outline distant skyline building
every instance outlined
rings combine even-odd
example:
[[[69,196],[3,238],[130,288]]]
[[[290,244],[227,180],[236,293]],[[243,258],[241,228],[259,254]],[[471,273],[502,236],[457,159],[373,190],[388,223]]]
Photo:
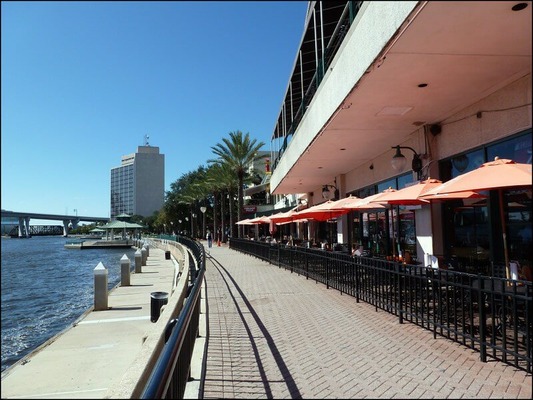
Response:
[[[120,166],[111,169],[111,184],[110,217],[113,219],[118,215],[125,213],[131,215],[141,215],[145,217],[151,216],[154,212],[160,210],[164,203],[164,154],[159,154],[159,147],[149,146],[145,140],[145,146],[138,146],[137,152],[132,154],[122,156],[122,161]]]

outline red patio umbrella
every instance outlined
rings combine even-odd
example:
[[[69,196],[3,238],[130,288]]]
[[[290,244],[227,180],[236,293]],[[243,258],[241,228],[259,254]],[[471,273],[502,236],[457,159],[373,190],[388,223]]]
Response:
[[[251,224],[266,224],[270,223],[270,219],[268,217],[264,216],[259,216],[261,217],[256,217],[247,221]]]
[[[255,223],[251,222],[250,223],[251,219],[248,218],[246,219],[241,220],[235,223],[238,225],[252,225]]]
[[[426,195],[440,195],[470,191],[497,190],[499,196],[500,212],[506,271],[507,278],[509,278],[509,257],[507,243],[505,218],[503,206],[503,190],[508,189],[513,189],[528,188],[532,186],[532,164],[517,163],[512,160],[506,159],[499,159],[497,156],[494,161],[488,162],[473,170],[458,176],[427,192]]]

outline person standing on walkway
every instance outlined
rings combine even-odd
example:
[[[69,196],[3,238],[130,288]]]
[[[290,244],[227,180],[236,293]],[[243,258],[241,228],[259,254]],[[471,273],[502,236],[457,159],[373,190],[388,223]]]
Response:
[[[210,231],[208,229],[206,237],[208,244],[208,248],[211,248],[212,246],[212,236]]]

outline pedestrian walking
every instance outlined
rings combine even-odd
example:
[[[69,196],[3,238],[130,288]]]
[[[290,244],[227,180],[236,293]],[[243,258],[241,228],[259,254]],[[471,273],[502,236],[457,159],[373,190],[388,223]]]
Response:
[[[211,248],[212,246],[212,236],[210,231],[208,229],[206,237],[208,244],[208,248]]]

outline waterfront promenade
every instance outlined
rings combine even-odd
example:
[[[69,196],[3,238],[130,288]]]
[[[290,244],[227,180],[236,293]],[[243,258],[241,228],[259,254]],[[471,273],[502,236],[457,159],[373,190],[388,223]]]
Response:
[[[531,398],[531,375],[497,361],[481,362],[477,353],[441,337],[434,339],[432,333],[412,324],[399,324],[397,318],[353,298],[286,270],[223,246],[210,248],[206,264],[206,285],[209,331],[204,399],[235,398]],[[142,348],[143,339],[150,330],[164,328],[163,312],[159,323],[150,323],[150,291],[171,291],[176,266],[173,261],[165,259],[163,250],[152,248],[142,273],[131,275],[131,287],[118,287],[109,294],[110,310],[86,313],[74,327],[44,346],[24,363],[20,363],[2,376],[1,398],[122,398],[120,388],[127,374],[135,365]]]
[[[130,286],[119,286],[109,292],[108,303],[109,310],[86,312],[74,326],[58,335],[43,345],[28,357],[20,361],[2,374],[1,389],[1,398],[43,399],[48,398],[106,398],[111,390],[116,392],[126,371],[130,370],[138,357],[143,351],[143,342],[147,335],[157,329],[164,329],[166,323],[163,319],[164,311],[157,323],[150,322],[150,293],[156,291],[171,292],[177,267],[173,260],[166,260],[164,250],[151,248],[142,273],[131,273]],[[28,312],[38,312],[38,310],[28,310]]]
[[[204,397],[209,399],[232,398],[486,398],[532,398],[532,376],[498,361],[480,362],[478,353],[442,337],[433,338],[433,333],[410,323],[398,324],[398,318],[363,302],[357,303],[354,298],[284,269],[224,247],[213,247],[206,266],[206,279],[209,316],[209,340]]]

